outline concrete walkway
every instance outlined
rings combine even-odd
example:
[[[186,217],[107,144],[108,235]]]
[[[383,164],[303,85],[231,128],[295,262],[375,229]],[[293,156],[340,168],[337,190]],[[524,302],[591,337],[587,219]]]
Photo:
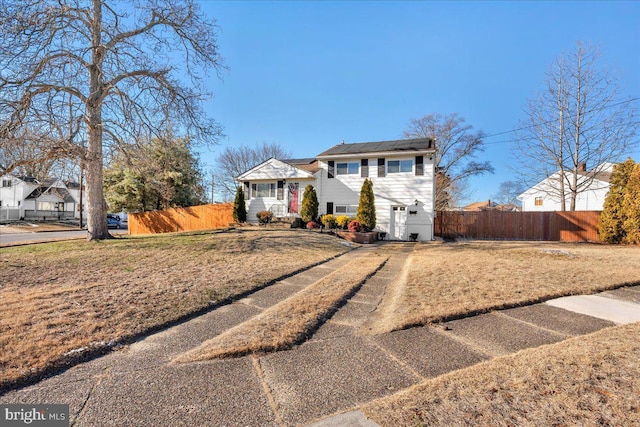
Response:
[[[364,247],[256,292],[248,297],[146,338],[122,350],[74,367],[63,373],[32,386],[0,396],[0,403],[69,403],[73,426],[278,426],[287,425],[344,426],[375,426],[357,408],[364,403],[396,392],[423,380],[472,365],[486,359],[592,332],[602,328],[634,319],[612,319],[599,313],[581,314],[579,309],[555,302],[499,311],[437,325],[410,329],[371,337],[358,336],[357,329],[377,306],[386,289],[413,248],[413,244],[387,243],[380,246]],[[289,350],[263,355],[178,365],[169,363],[176,356],[244,321],[351,261],[372,252],[379,252],[391,256],[386,265],[374,276],[306,342]],[[616,312],[618,303],[640,314],[640,286],[599,294]]]

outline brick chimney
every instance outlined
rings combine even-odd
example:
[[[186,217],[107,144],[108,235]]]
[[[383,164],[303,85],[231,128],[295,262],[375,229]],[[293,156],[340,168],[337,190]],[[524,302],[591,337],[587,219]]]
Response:
[[[586,162],[580,162],[578,166],[578,171],[581,172],[586,172]]]

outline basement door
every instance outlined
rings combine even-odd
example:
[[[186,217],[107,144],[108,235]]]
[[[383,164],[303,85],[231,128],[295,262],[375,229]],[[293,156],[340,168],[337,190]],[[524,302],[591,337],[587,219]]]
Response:
[[[392,206],[390,221],[390,240],[400,240],[402,241],[407,240],[406,232],[407,228],[406,227],[407,215],[405,206]]]

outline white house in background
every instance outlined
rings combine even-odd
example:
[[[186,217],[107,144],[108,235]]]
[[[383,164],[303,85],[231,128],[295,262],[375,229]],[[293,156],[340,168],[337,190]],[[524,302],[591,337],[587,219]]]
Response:
[[[602,211],[610,185],[609,181],[615,163],[603,163],[593,170],[599,172],[587,171],[586,164],[581,163],[578,173],[578,186],[583,187],[590,179],[591,181],[586,190],[582,190],[576,197],[576,211]],[[522,211],[561,211],[561,199],[559,193],[561,175],[559,171],[518,195],[517,199],[522,201]],[[572,182],[575,175],[571,172],[564,172],[566,209],[570,209],[571,195],[568,189],[568,183]]]
[[[50,220],[79,218],[80,185],[78,184],[57,179],[45,180],[41,182],[31,177],[20,177],[12,175],[5,175],[0,177],[0,220],[17,220],[21,219],[30,220]]]
[[[320,215],[327,214],[355,216],[364,179],[369,178],[373,184],[377,221],[376,230],[386,232],[391,240],[408,240],[411,234],[417,234],[417,240],[426,241],[433,239],[435,183],[435,172],[433,160],[435,149],[433,140],[419,139],[343,144],[339,144],[321,153],[313,159],[279,160],[271,158],[236,178],[244,187],[248,210],[248,221],[257,222],[256,213],[263,210],[271,210],[276,217],[298,217],[305,186],[314,185],[318,198]]]

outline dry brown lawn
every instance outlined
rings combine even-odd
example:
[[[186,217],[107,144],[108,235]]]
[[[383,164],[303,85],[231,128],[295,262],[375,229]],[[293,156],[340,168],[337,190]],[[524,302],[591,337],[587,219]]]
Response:
[[[271,307],[254,317],[205,342],[198,347],[178,357],[174,361],[180,363],[199,361],[230,356],[239,356],[251,353],[273,351],[289,348],[304,339],[312,331],[349,295],[384,265],[388,257],[365,255],[357,258],[285,300]]]
[[[523,242],[498,242],[475,241],[456,243],[419,245],[408,258],[402,271],[389,287],[380,305],[360,330],[364,334],[378,334],[411,326],[425,324],[522,304],[537,302],[565,295],[586,294],[634,283],[640,283],[640,247],[590,244],[574,244]]]
[[[394,395],[369,403],[363,407],[364,413],[382,426],[553,426],[636,426],[640,424],[640,323],[600,330],[593,334],[574,338],[555,344],[525,350],[515,354],[494,359],[426,381]]]
[[[85,353],[143,333],[264,285],[273,280],[346,251],[346,247],[333,237],[316,233],[285,230],[279,231],[248,231],[178,234],[137,238],[121,238],[100,242],[70,241],[0,249],[0,387],[39,373]]]

